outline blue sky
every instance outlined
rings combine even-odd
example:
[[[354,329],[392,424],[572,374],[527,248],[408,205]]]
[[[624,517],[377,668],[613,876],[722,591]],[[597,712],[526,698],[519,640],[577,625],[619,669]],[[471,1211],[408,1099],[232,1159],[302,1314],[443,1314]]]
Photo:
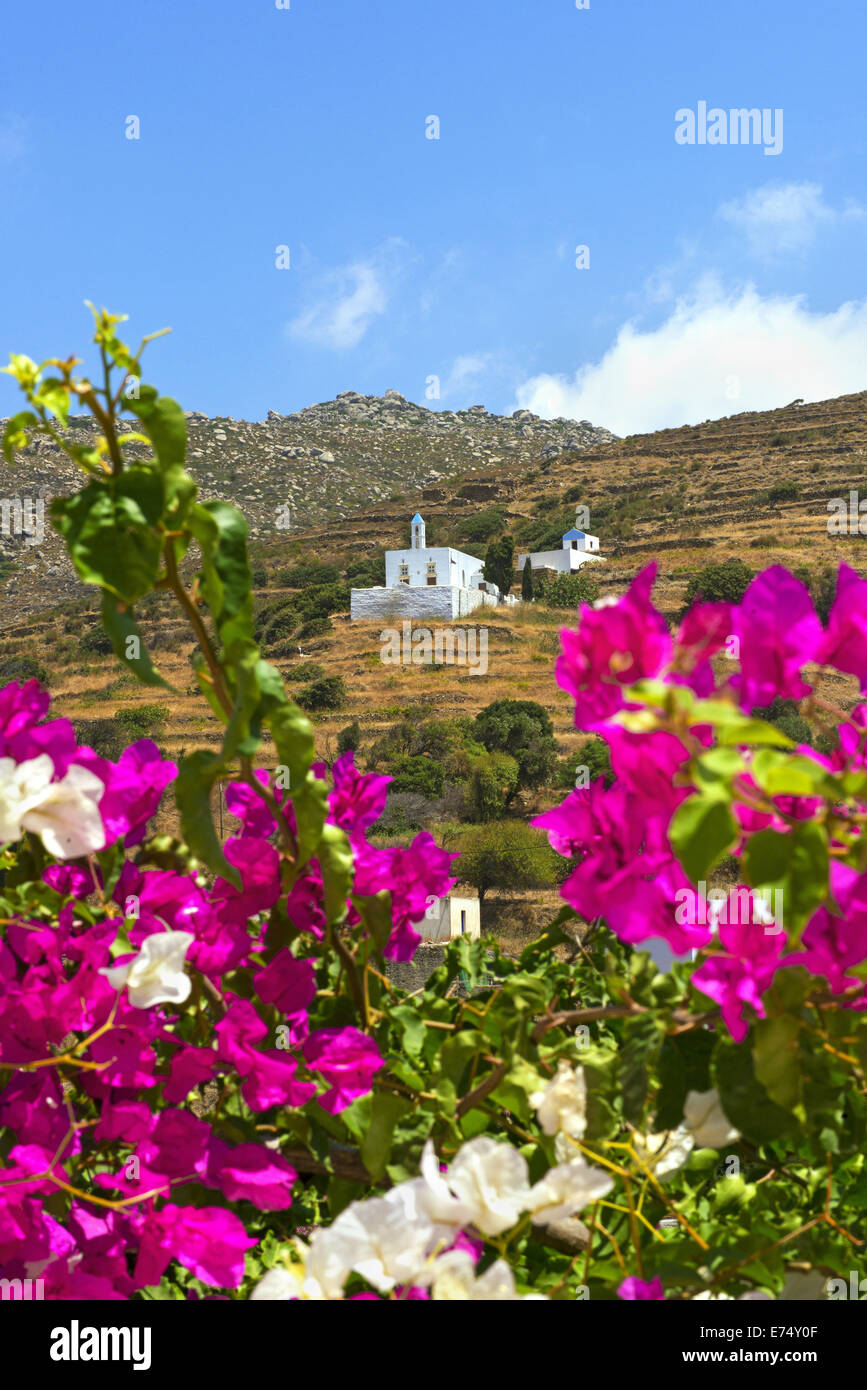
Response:
[[[190,409],[260,420],[270,407],[287,413],[346,389],[382,394],[389,386],[434,408],[530,409],[587,419],[623,434],[867,388],[867,118],[863,72],[867,10],[847,0],[594,0],[580,11],[573,0],[292,0],[288,10],[269,0],[81,0],[7,8],[0,65],[0,243],[3,269],[0,348],[45,355],[83,349],[89,336],[85,297],[131,315],[130,337],[171,324],[174,334],[152,347],[148,377]],[[767,155],[763,144],[679,144],[675,113],[708,108],[782,110],[782,152]],[[13,385],[0,377],[0,415],[18,408]],[[576,268],[576,247],[589,246],[589,268]],[[126,138],[131,115],[140,119],[139,139]],[[439,119],[439,139],[425,138],[431,115]],[[289,246],[289,269],[275,265],[281,246]]]

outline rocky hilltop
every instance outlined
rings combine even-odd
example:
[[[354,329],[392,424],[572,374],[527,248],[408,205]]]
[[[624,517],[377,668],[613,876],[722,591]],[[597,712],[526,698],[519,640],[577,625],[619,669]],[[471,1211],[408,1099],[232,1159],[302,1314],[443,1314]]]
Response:
[[[187,412],[189,466],[199,485],[201,498],[227,497],[243,510],[254,539],[274,539],[277,508],[289,507],[292,534],[341,520],[373,504],[408,495],[480,470],[508,469],[615,442],[615,435],[586,421],[544,420],[524,409],[501,417],[478,405],[459,411],[430,410],[389,389],[382,398],[346,391],[334,399],[285,416],[272,409],[263,423]],[[82,592],[56,536],[46,517],[44,540],[0,533],[0,576],[5,576],[3,608],[23,615]],[[79,488],[82,478],[73,464],[50,440],[39,437],[16,460],[16,467],[7,472],[2,495],[45,502]],[[70,432],[82,443],[93,435],[89,416],[70,418]],[[132,444],[126,452],[131,459],[139,455],[140,446]]]

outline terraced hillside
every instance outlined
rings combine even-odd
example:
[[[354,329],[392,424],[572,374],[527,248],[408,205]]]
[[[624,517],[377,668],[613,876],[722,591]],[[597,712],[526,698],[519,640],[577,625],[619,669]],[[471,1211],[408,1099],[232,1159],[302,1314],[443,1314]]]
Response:
[[[588,421],[544,420],[523,409],[508,417],[491,414],[481,405],[455,412],[429,410],[390,390],[382,398],[350,392],[285,417],[272,410],[265,422],[257,423],[187,412],[188,460],[203,499],[225,496],[245,512],[253,539],[278,537],[283,547],[309,527],[330,520],[339,523],[367,506],[491,466],[527,468],[536,457],[554,457],[567,448],[583,449],[615,438]],[[0,578],[7,579],[0,601],[0,617],[36,612],[61,597],[73,598],[83,592],[46,517],[44,539],[7,534],[14,523],[3,518],[6,534],[0,531]],[[14,472],[7,472],[2,495],[47,504],[52,497],[75,491],[82,479],[74,464],[50,439],[39,436],[16,458]],[[69,426],[77,444],[93,441],[91,417],[72,417]],[[141,447],[130,439],[124,451],[131,460],[139,456]]]
[[[593,570],[604,594],[620,592],[636,570],[653,558],[659,561],[658,603],[670,618],[682,607],[688,582],[707,563],[738,557],[756,571],[779,561],[813,578],[843,559],[860,567],[862,537],[828,534],[828,502],[862,486],[867,445],[867,393],[821,403],[745,415],[557,455],[433,482],[401,497],[368,505],[356,514],[288,534],[275,531],[254,541],[258,604],[270,612],[299,600],[298,593],[279,579],[285,565],[298,557],[333,563],[341,572],[403,541],[410,512],[420,505],[437,543],[454,542],[483,555],[485,543],[467,540],[467,535],[512,533],[523,545],[559,532],[574,520],[575,505],[586,505],[608,561]],[[486,674],[462,666],[390,665],[381,661],[380,624],[350,624],[344,605],[318,624],[326,630],[316,635],[291,635],[291,623],[264,645],[288,678],[311,675],[310,665],[344,678],[347,694],[341,707],[314,715],[320,754],[334,755],[340,730],[357,719],[364,748],[399,718],[469,716],[501,696],[538,700],[549,710],[562,753],[574,753],[580,741],[571,727],[569,702],[552,681],[558,628],[569,616],[533,607],[485,612],[488,646]],[[32,617],[22,616],[6,587],[2,660],[18,656],[40,659],[55,695],[54,713],[71,716],[84,729],[120,713],[133,731],[149,727],[170,754],[218,742],[217,725],[192,685],[190,635],[166,597],[152,598],[144,627],[159,665],[177,693],[141,689],[101,648],[93,596],[66,602]],[[838,694],[848,698],[854,694],[842,680]]]

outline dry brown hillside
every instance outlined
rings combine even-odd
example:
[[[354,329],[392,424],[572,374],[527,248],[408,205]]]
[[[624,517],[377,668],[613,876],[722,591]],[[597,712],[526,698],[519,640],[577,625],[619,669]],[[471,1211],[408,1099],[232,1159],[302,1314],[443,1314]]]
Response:
[[[257,545],[257,559],[270,575],[289,559],[304,556],[345,565],[383,547],[402,544],[409,515],[418,505],[439,538],[454,539],[463,520],[499,508],[513,534],[532,524],[558,526],[580,502],[590,507],[590,529],[599,534],[607,563],[593,569],[605,592],[619,593],[638,569],[654,558],[659,562],[658,603],[670,617],[681,608],[688,580],[705,564],[737,556],[757,571],[775,562],[816,571],[844,559],[859,567],[862,538],[828,535],[828,502],[862,485],[867,444],[867,392],[816,404],[740,415],[694,427],[663,431],[509,468],[503,465],[432,486],[303,532],[279,533]],[[569,702],[553,683],[558,627],[569,618],[534,607],[485,612],[489,666],[484,676],[462,667],[387,665],[380,660],[380,624],[351,623],[345,614],[333,615],[326,635],[301,639],[305,657],[344,677],[350,694],[344,709],[316,717],[317,745],[322,755],[334,754],[337,732],[356,718],[368,739],[409,711],[412,717],[472,714],[501,696],[538,700],[549,710],[563,752],[576,747]],[[217,725],[192,686],[187,631],[167,600],[156,623],[142,625],[150,631],[156,660],[178,693],[142,689],[109,657],[82,654],[79,643],[83,622],[95,622],[75,605],[15,622],[14,602],[6,596],[2,656],[36,656],[46,664],[55,698],[54,712],[79,720],[112,717],[117,710],[160,702],[170,710],[160,742],[170,754],[219,741]],[[270,581],[258,599],[272,601],[282,592]],[[773,501],[773,488],[788,484],[789,498]],[[292,657],[276,663],[291,673]],[[484,545],[463,544],[483,556]]]

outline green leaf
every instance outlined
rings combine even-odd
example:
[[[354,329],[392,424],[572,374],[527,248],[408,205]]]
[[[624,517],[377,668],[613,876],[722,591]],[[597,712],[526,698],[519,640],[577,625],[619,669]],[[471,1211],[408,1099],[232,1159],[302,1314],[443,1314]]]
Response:
[[[802,1081],[799,1048],[800,1021],[790,1013],[759,1020],[755,1026],[752,1052],[756,1079],[766,1090],[772,1101],[785,1110],[794,1111],[800,1107]]]
[[[426,1029],[423,1020],[415,1007],[407,1004],[399,1004],[389,1010],[390,1017],[398,1024],[402,1034],[403,1047],[410,1056],[419,1059],[426,1037]]]
[[[162,537],[156,529],[162,513],[162,490],[158,476],[148,469],[129,469],[118,477],[102,482],[92,482],[71,498],[53,500],[50,513],[64,540],[76,571],[84,582],[98,585],[114,593],[122,602],[131,605],[151,590],[157,578],[162,550]]]
[[[757,1144],[768,1142],[781,1136],[793,1127],[793,1117],[773,1101],[756,1077],[750,1047],[721,1038],[713,1057],[712,1072],[725,1115],[747,1140]]]
[[[57,418],[64,427],[67,425],[70,401],[69,391],[59,378],[47,378],[41,383],[35,398],[46,411]]]
[[[768,796],[790,795],[801,796],[823,796],[830,790],[832,794],[836,789],[823,766],[807,757],[786,755],[770,749],[762,749],[755,756],[751,765],[751,772],[756,782]]]
[[[240,890],[242,885],[239,871],[225,857],[213,824],[210,803],[211,791],[218,775],[225,770],[220,755],[204,750],[198,750],[183,759],[175,786],[176,803],[179,811],[183,838],[196,857]]]
[[[160,686],[169,689],[174,689],[154,668],[137,624],[130,610],[121,608],[115,595],[104,589],[102,600],[102,619],[104,628],[112,642],[115,653],[119,660],[132,671],[140,682],[148,686]],[[139,653],[137,657],[127,655],[129,638],[136,638]]]
[[[353,894],[351,900],[362,918],[377,951],[381,952],[388,941],[393,929],[393,922],[391,904],[391,893],[387,890],[382,890],[374,895],[366,896]]]
[[[203,503],[190,506],[187,525],[200,544],[203,560],[201,588],[222,641],[228,649],[238,638],[252,638],[252,611],[251,580],[246,543],[248,530],[246,520],[238,509],[222,501],[214,500]]]
[[[751,887],[776,889],[782,891],[785,920],[790,929],[802,927],[818,906],[826,899],[829,889],[829,858],[826,834],[817,823],[801,822],[786,833],[770,829],[761,830],[749,838],[743,857],[743,871],[745,880]],[[789,945],[796,943],[790,938]]]
[[[293,790],[305,782],[308,770],[313,762],[315,749],[312,724],[302,710],[295,704],[286,700],[284,695],[284,701],[266,713],[264,720],[272,735],[276,746],[279,763],[287,767],[290,775],[290,785]]]
[[[321,837],[316,848],[316,855],[322,872],[324,893],[324,905],[327,918],[331,922],[343,921],[347,910],[347,898],[352,884],[354,863],[352,850],[346,833],[336,825],[330,823],[323,826]]]
[[[668,833],[672,848],[688,876],[695,882],[705,880],[709,872],[737,842],[738,830],[730,807],[723,802],[706,796],[694,795],[682,803],[675,812],[670,823]]]
[[[373,1181],[379,1181],[385,1173],[392,1146],[395,1125],[398,1119],[412,1109],[412,1101],[389,1092],[374,1092],[371,1108],[370,1124],[360,1143],[362,1159]]]
[[[32,411],[26,410],[20,412],[8,420],[3,434],[2,449],[4,457],[8,463],[13,464],[15,452],[26,448],[29,442],[28,428],[40,428],[41,423],[38,416]]]
[[[161,397],[153,386],[142,383],[139,387],[138,398],[125,398],[125,403],[130,412],[138,417],[152,443],[155,455],[162,471],[183,464],[185,459],[187,434],[184,414],[179,404],[171,398]]]
[[[624,1027],[624,1041],[619,1054],[619,1081],[622,1095],[624,1116],[632,1124],[640,1124],[648,1094],[648,1068],[653,1062],[662,1044],[664,1036],[664,1024],[648,1013],[627,1021]]]

